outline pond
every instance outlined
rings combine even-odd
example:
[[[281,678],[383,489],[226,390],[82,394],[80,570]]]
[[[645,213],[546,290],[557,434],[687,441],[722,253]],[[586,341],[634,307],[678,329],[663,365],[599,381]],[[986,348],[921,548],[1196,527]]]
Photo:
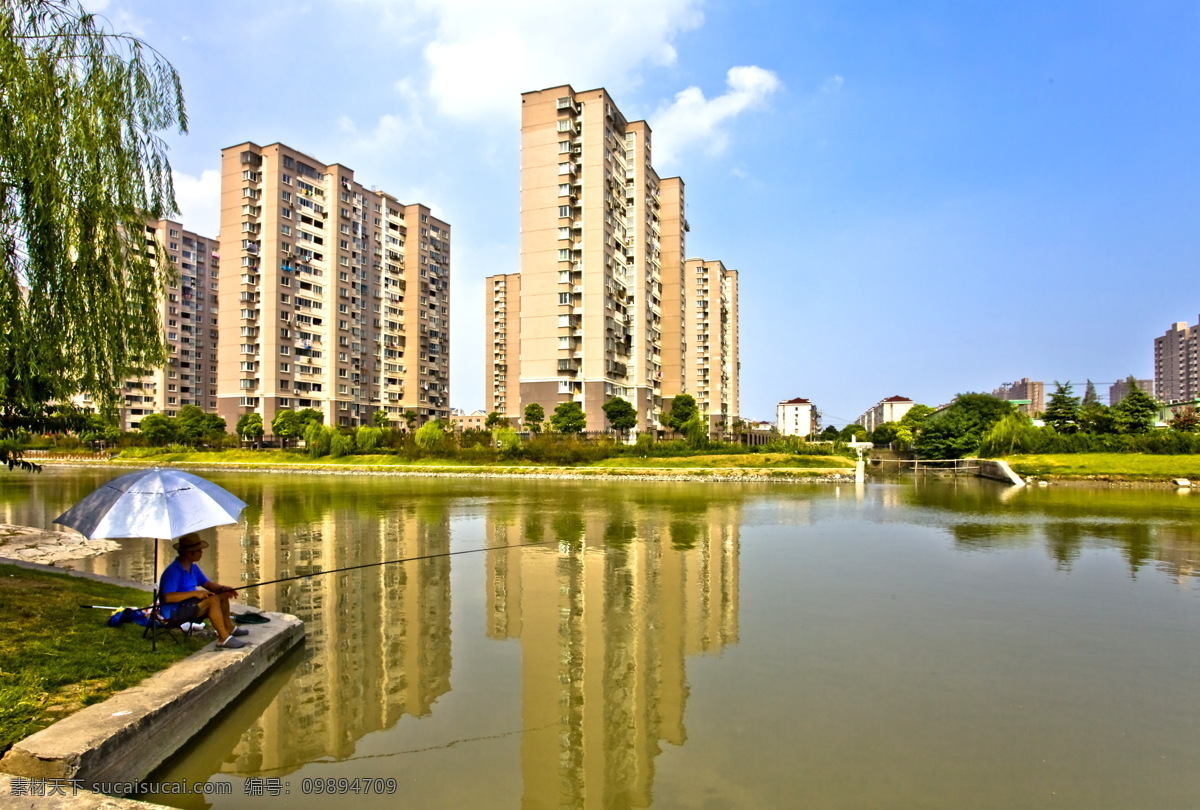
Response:
[[[177,807],[325,807],[331,796],[353,793],[355,806],[471,807],[1191,807],[1200,793],[1200,589],[1193,574],[1200,556],[1200,493],[1058,487],[1015,489],[971,479],[832,485],[566,481],[215,473],[208,476],[250,503],[241,524],[211,531],[203,567],[218,582],[250,583],[414,556],[482,550],[301,579],[244,591],[248,604],[295,614],[306,622],[307,641],[153,779],[228,785],[228,795],[146,797]],[[113,473],[49,469],[40,476],[0,475],[0,522],[42,526]],[[131,541],[112,554],[77,564],[100,573],[149,582],[154,563],[150,541]]]

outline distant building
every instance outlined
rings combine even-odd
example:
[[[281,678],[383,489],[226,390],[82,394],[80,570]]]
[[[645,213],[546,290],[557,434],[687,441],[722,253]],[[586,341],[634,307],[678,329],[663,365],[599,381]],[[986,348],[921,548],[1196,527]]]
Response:
[[[370,425],[379,409],[398,423],[409,410],[416,412],[418,424],[449,417],[449,322],[450,226],[421,204],[404,204],[389,194],[361,184],[348,166],[325,163],[278,142],[265,146],[246,141],[222,150],[219,300],[222,323],[217,337],[217,412],[232,428],[243,414],[257,412],[269,426],[280,410],[317,409],[329,426]]]
[[[893,396],[882,400],[856,420],[856,424],[862,426],[869,432],[873,431],[877,426],[886,422],[899,422],[903,417],[915,404],[912,400],[901,396]]]
[[[174,267],[176,279],[166,284],[159,301],[159,315],[169,356],[164,367],[129,371],[120,390],[117,403],[119,426],[124,432],[137,429],[143,416],[154,413],[175,417],[181,406],[194,405],[209,413],[217,412],[217,373],[219,246],[218,240],[186,230],[180,222],[166,219],[148,221],[145,226],[145,248],[148,256],[156,255]],[[74,398],[76,403],[89,408],[95,404],[90,394]],[[232,431],[234,422],[226,426]]]
[[[477,410],[469,414],[459,409],[452,409],[450,417],[451,424],[455,430],[460,431],[470,429],[484,429],[488,413],[482,410]]]
[[[783,436],[807,436],[814,432],[815,427],[813,417],[814,407],[809,400],[802,398],[796,398],[778,403],[776,413],[776,427]]]
[[[1200,325],[1189,327],[1187,322],[1175,322],[1163,335],[1154,340],[1155,376],[1153,392],[1157,400],[1164,402],[1174,402],[1194,399],[1200,396],[1200,370],[1198,366],[1200,351]]]
[[[1118,404],[1130,391],[1128,380],[1119,380],[1109,387],[1109,406]],[[1138,389],[1154,396],[1155,392],[1154,380],[1135,380]]]
[[[992,392],[993,396],[1006,400],[1014,402],[1021,411],[1031,416],[1036,416],[1045,411],[1045,383],[1032,381],[1027,378],[1023,378],[1015,382],[1003,384]]]

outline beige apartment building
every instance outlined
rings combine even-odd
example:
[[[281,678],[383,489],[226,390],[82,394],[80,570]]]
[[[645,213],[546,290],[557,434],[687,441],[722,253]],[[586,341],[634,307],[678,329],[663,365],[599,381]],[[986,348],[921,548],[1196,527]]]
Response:
[[[156,255],[173,266],[175,280],[166,285],[159,304],[159,314],[169,355],[167,366],[130,375],[118,396],[118,423],[123,432],[137,429],[143,416],[154,413],[174,417],[181,406],[194,405],[207,412],[217,412],[217,364],[219,256],[217,240],[187,230],[176,220],[147,221],[144,234],[147,255]],[[93,406],[92,398],[86,395],[77,398],[78,405]]]
[[[720,422],[731,423],[739,414],[738,283],[738,271],[726,269],[722,262],[687,258],[685,265],[686,289],[691,291],[686,322],[690,360],[684,367],[682,390],[693,395],[701,412],[707,414],[712,427]]]
[[[1032,417],[1036,417],[1045,411],[1045,383],[1040,381],[1032,381],[1028,378],[1023,378],[1018,381],[1003,384],[992,392],[993,396],[1001,399],[1016,402],[1018,409]]]
[[[897,395],[883,399],[859,417],[856,423],[871,433],[878,426],[887,422],[899,422],[904,416],[915,404],[911,399]]]
[[[689,281],[684,268],[686,222],[684,182],[679,178],[660,178],[653,167],[651,129],[645,121],[628,121],[604,89],[576,92],[569,84],[522,94],[521,205],[521,273],[489,277],[487,408],[519,420],[526,405],[538,402],[549,416],[561,401],[579,401],[587,417],[588,430],[604,430],[608,427],[601,406],[614,396],[627,399],[638,411],[638,430],[656,429],[659,415],[675,395],[689,389],[688,376],[699,376],[689,358]],[[736,405],[736,354],[732,355],[731,394],[714,400]],[[736,306],[732,307],[732,335],[736,352]]]
[[[489,392],[486,411],[499,413],[516,418],[522,417],[519,389],[519,362],[521,318],[520,302],[521,275],[516,273],[491,276],[485,280],[485,310],[486,318],[484,334],[491,336],[485,371],[484,391]]]
[[[405,410],[416,411],[419,423],[449,417],[449,344],[450,226],[420,204],[403,204],[391,195],[357,182],[351,169],[339,164],[326,164],[279,142],[265,147],[249,142],[222,150],[221,233],[222,270],[220,296],[225,315],[218,344],[218,412],[232,428],[242,413],[260,412],[268,429],[278,410],[312,408],[323,412],[326,425],[369,425],[376,410],[385,410],[393,424],[402,424]]]
[[[1109,388],[1108,394],[1110,406],[1118,404],[1123,399],[1132,391],[1128,379],[1115,381]],[[1136,388],[1155,397],[1155,387],[1154,380],[1144,379],[1139,380],[1135,379]]]
[[[1176,322],[1160,337],[1154,339],[1155,376],[1153,392],[1157,400],[1168,403],[1194,400],[1200,395],[1200,324],[1189,327],[1188,322]]]

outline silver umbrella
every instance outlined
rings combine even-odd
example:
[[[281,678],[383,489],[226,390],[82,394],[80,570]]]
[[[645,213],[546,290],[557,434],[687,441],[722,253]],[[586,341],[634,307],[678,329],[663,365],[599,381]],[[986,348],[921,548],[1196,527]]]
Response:
[[[246,503],[226,490],[198,476],[171,468],[155,468],[126,474],[104,484],[52,521],[76,530],[88,538],[148,538],[173,539],[188,533],[220,525],[236,523]]]
[[[158,539],[175,539],[185,534],[220,525],[236,523],[246,503],[222,488],[198,476],[171,468],[153,468],[123,475],[102,485],[52,522],[80,531],[88,539],[107,538],[155,538],[154,565],[154,605],[158,603]]]

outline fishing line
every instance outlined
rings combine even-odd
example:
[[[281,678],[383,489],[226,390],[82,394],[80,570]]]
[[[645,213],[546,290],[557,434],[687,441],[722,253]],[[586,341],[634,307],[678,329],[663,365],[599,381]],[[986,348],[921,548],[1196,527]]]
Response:
[[[243,585],[226,589],[238,591],[284,582],[306,579],[331,574],[412,561],[432,559],[467,554],[546,545],[545,540],[532,542],[436,553],[376,562],[325,570]]]

